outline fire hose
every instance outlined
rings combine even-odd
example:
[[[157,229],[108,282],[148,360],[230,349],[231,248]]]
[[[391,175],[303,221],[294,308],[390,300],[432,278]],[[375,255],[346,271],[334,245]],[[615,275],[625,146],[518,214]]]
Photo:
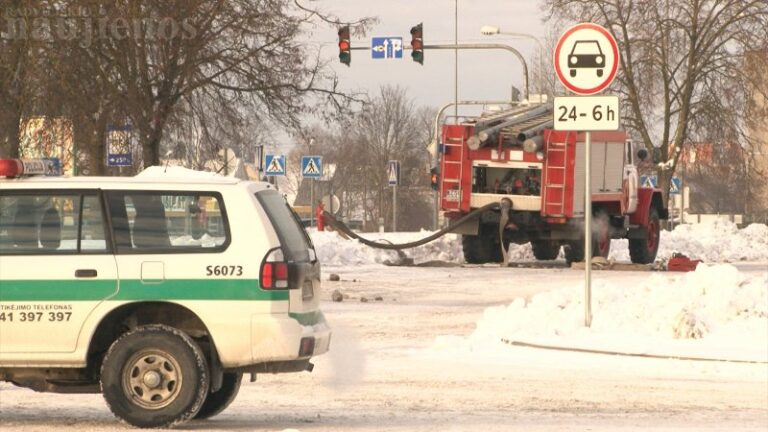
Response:
[[[500,203],[490,203],[469,213],[445,227],[426,237],[420,240],[406,243],[396,244],[386,244],[366,239],[355,233],[342,222],[337,220],[333,215],[326,211],[323,212],[324,221],[329,225],[348,236],[355,239],[368,246],[375,248],[390,250],[397,250],[413,248],[429,243],[441,237],[455,229],[459,226],[479,216],[483,212],[489,210],[500,208]]]

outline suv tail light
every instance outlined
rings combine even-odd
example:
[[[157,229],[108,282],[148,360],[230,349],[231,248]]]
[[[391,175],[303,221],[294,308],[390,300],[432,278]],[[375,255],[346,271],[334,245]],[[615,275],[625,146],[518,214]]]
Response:
[[[269,252],[262,263],[260,273],[260,284],[263,289],[272,290],[276,290],[289,289],[289,265],[285,260],[283,252],[280,248],[275,248]]]

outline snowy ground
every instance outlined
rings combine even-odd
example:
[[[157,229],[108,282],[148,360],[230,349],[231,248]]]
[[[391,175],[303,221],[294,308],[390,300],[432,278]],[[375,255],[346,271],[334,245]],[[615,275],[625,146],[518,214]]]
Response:
[[[583,326],[583,272],[566,268],[562,260],[544,268],[500,268],[495,265],[459,267],[460,247],[456,239],[446,239],[409,253],[418,263],[438,259],[446,263],[423,267],[387,267],[378,263],[397,256],[390,252],[373,251],[325,232],[313,235],[324,269],[323,309],[335,330],[330,354],[316,358],[314,374],[260,375],[257,382],[245,384],[233,406],[215,419],[185,425],[188,430],[325,431],[419,431],[700,430],[768,430],[768,227],[759,224],[740,231],[728,223],[699,227],[683,227],[662,236],[662,257],[679,251],[708,263],[692,274],[593,271],[593,323],[589,330]],[[126,427],[115,422],[99,395],[44,395],[0,384],[0,430],[61,430],[105,431]],[[502,339],[562,347],[595,349],[630,353],[740,360],[745,363],[636,357],[520,347],[503,343]],[[386,235],[394,242],[422,237],[423,233]],[[519,246],[511,259],[530,260],[528,249]],[[613,255],[620,260],[627,248],[615,240]],[[341,304],[329,301],[333,289],[347,296]],[[341,276],[338,282],[326,281],[331,272]]]

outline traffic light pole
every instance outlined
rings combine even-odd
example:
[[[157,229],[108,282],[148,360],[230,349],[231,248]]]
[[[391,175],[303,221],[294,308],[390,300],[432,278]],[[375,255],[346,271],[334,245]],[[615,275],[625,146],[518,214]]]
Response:
[[[436,49],[459,50],[483,50],[492,49],[505,50],[510,52],[521,62],[523,69],[524,89],[525,99],[529,99],[529,76],[527,63],[521,53],[517,49],[505,44],[467,43],[463,43],[461,44],[447,44],[425,45],[424,44],[423,49]],[[370,46],[364,47],[350,47],[350,50],[371,50]],[[409,50],[412,48],[404,46],[403,50]]]

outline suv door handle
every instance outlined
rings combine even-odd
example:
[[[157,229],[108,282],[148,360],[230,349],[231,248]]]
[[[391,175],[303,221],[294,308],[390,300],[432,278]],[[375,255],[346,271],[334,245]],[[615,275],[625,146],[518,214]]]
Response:
[[[90,278],[97,277],[97,270],[93,269],[79,269],[75,271],[75,277],[82,278]]]

